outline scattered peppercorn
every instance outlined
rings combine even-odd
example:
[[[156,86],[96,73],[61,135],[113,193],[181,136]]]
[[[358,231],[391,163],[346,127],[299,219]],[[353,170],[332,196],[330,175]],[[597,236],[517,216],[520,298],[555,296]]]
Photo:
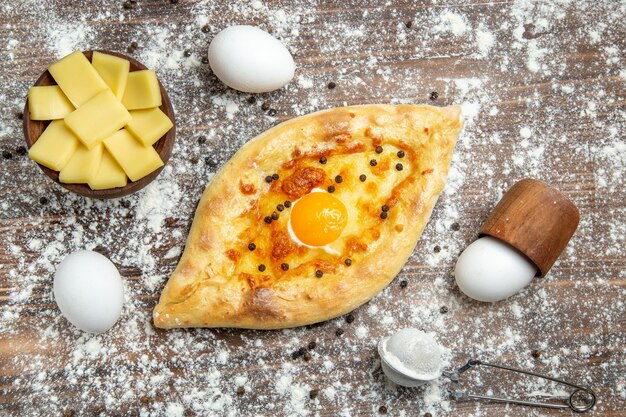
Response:
[[[272,218],[270,216],[266,216],[264,219],[264,221],[268,224],[270,224],[272,222]]]
[[[75,415],[75,414],[74,410],[69,409],[65,411],[64,416],[65,417],[74,417]]]
[[[291,207],[291,202],[287,200],[287,201],[284,202],[284,206],[287,208]]]
[[[319,163],[324,164],[328,163],[327,162],[327,158],[323,156],[319,159]]]
[[[45,197],[41,197],[39,200],[40,204],[43,205],[47,205],[48,203],[48,199]]]
[[[345,259],[344,264],[347,266],[351,266],[352,264],[352,260],[348,258],[349,259]]]
[[[253,243],[249,243],[248,248],[250,251],[254,251],[256,249],[256,245]]]
[[[335,187],[331,185],[331,186],[328,187],[328,191],[329,193],[333,193],[335,191]]]
[[[150,402],[150,398],[145,396],[141,397],[140,401],[144,404],[148,404]]]
[[[129,46],[128,49],[129,52],[134,52],[138,47],[138,43],[136,41],[132,41]]]
[[[425,413],[423,417],[432,417],[432,414],[428,412],[426,413]]]
[[[439,95],[437,92],[433,91],[434,92],[431,92],[429,96],[430,100],[434,100],[433,101],[437,99]]]
[[[401,163],[397,163],[399,164],[395,164],[397,165],[395,166],[397,171],[402,171],[403,169],[403,165]]]
[[[388,205],[383,205],[381,208],[382,212],[388,212],[390,208],[389,207]]]
[[[309,398],[311,399],[315,399],[319,395],[319,391],[318,389],[314,389],[310,391]]]
[[[448,312],[449,310],[447,306],[442,306],[440,309],[440,313],[443,314],[449,313]]]
[[[284,272],[285,271],[289,270],[289,265],[287,263],[283,263],[281,264],[281,268]]]
[[[355,319],[354,315],[351,313],[346,316],[346,322],[349,323],[353,323]]]
[[[13,159],[12,158],[13,156],[11,152],[4,150],[2,153],[3,158],[7,160]]]
[[[23,113],[19,111],[15,113],[16,117],[21,120],[23,119]]]
[[[277,112],[275,109],[271,109],[268,111],[268,115],[272,117],[275,116],[276,116]]]
[[[378,154],[381,154],[383,152],[383,148],[382,146],[378,146],[375,148],[375,152]]]
[[[316,341],[310,341],[308,345],[308,349],[311,350],[315,349],[317,346],[317,345]]]
[[[270,105],[268,101],[262,103],[261,108],[264,111],[266,111],[270,109]]]
[[[198,144],[202,144],[206,143],[207,139],[205,136],[199,136],[197,140]]]
[[[387,414],[388,412],[388,410],[386,406],[382,405],[379,408],[379,413],[382,414]]]
[[[459,223],[456,222],[451,225],[451,229],[454,231],[456,231],[460,230],[460,226]]]
[[[254,96],[250,96],[247,100],[248,103],[250,104],[254,104],[256,102],[256,98]]]
[[[411,29],[409,28],[411,28],[413,23],[412,22],[410,19],[409,21],[405,22],[406,29],[407,28]]]
[[[400,281],[400,287],[402,288],[406,288],[408,284],[409,283],[405,280],[401,280],[403,281]]]
[[[280,212],[282,212],[283,211],[285,207],[281,204],[278,204],[276,207],[276,209]]]
[[[203,57],[201,61],[203,65],[204,64],[209,64],[209,60],[208,57]]]
[[[170,3],[174,5],[177,4],[178,4],[179,0],[170,0]]]
[[[21,156],[23,156],[27,154],[27,150],[24,146],[20,146],[16,148],[16,153]]]
[[[267,183],[271,183],[273,179],[272,180],[272,176],[267,176],[266,175],[265,180]]]
[[[435,253],[439,253],[441,251],[441,247],[438,245],[436,245],[433,249],[433,250]]]
[[[131,204],[130,201],[126,200],[122,200],[121,199],[120,204],[122,207],[127,209],[130,208]]]
[[[204,25],[201,29],[202,32],[205,33],[209,33],[210,31],[210,27],[207,23],[207,25]]]
[[[397,152],[397,156],[400,158],[403,158],[405,156],[405,152],[401,150]]]
[[[331,81],[332,82],[329,82],[327,86],[329,90],[330,89],[334,89],[336,87],[336,83]]]
[[[370,160],[370,164],[371,166],[375,166],[377,165],[377,161],[375,159],[371,159],[373,160]]]
[[[368,177],[364,174],[361,174],[359,177],[359,178],[361,182],[365,182],[367,178]]]
[[[306,349],[302,347],[297,350],[293,352],[291,356],[294,360],[302,356],[306,353]]]
[[[383,219],[387,219],[388,215],[388,213],[386,212],[381,212],[380,214],[380,218]]]
[[[315,274],[317,278],[321,278],[323,276],[323,272],[320,270],[316,270]]]
[[[338,336],[338,337],[343,335],[344,334],[344,330],[341,328],[337,328],[335,332],[336,336]]]
[[[245,388],[240,386],[241,387],[238,387],[236,392],[238,396],[243,396],[245,393]]]
[[[343,181],[343,180],[342,176],[338,175],[335,178],[335,182],[338,183],[342,183]]]
[[[185,50],[183,55],[185,56],[183,57],[190,57],[192,54],[190,50]]]
[[[541,352],[539,350],[535,349],[536,350],[532,350],[531,354],[533,358],[537,359],[541,356]]]
[[[311,353],[307,352],[303,355],[303,359],[308,362],[309,361],[313,358],[312,357]]]
[[[123,4],[124,9],[125,9],[129,10],[134,8],[135,6],[134,2],[128,1]]]
[[[272,180],[276,181],[277,180],[279,179],[279,175],[277,173],[273,173],[275,174],[272,174]]]
[[[209,167],[213,168],[217,167],[218,163],[213,157],[208,156],[208,157],[205,158],[205,162]]]
[[[271,216],[272,220],[278,220],[279,216],[280,215],[276,212],[273,212]]]
[[[266,270],[266,266],[264,264],[260,264],[258,267],[258,269],[260,272],[264,272]]]
[[[197,156],[192,156],[190,160],[190,162],[194,165],[196,165],[197,164],[199,160]]]

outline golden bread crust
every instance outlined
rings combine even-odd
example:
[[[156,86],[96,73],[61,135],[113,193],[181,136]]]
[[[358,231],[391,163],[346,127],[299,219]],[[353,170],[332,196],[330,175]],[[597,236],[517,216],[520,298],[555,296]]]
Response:
[[[207,187],[199,204],[182,258],[163,291],[154,312],[155,326],[162,328],[191,327],[229,327],[270,329],[300,326],[330,319],[346,313],[369,300],[384,288],[402,268],[415,246],[444,184],[456,139],[462,127],[459,105],[443,108],[415,105],[367,105],[331,109],[296,118],[280,124],[249,141],[222,168]],[[277,213],[279,218],[269,224],[264,221],[285,200],[293,201],[315,188],[326,189],[330,184],[336,187],[335,195],[349,210],[349,223],[339,239],[325,248],[309,248],[295,244],[287,231],[289,207]],[[380,219],[382,204],[389,206],[388,218]],[[280,179],[267,183],[264,178],[276,173]],[[315,277],[316,270],[323,270],[323,278]],[[336,175],[342,175],[343,182],[335,183]],[[248,243],[255,243],[256,250],[248,250]],[[321,157],[327,158],[325,165],[318,162]],[[361,173],[367,176],[366,182],[359,179]],[[375,151],[378,145],[384,149],[380,154]],[[266,269],[259,272],[258,264],[263,264]],[[405,152],[405,157],[398,157],[397,151]],[[345,264],[346,258],[352,261],[350,267]]]

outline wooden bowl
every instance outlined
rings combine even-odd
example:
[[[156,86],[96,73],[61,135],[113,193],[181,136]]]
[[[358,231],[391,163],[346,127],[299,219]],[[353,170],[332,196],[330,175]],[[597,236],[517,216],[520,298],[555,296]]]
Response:
[[[162,104],[160,108],[172,121],[173,127],[153,145],[163,162],[163,166],[135,182],[128,180],[127,186],[101,190],[93,190],[86,184],[68,184],[59,182],[59,172],[38,164],[45,174],[58,184],[67,189],[82,196],[99,199],[119,198],[135,192],[143,188],[156,178],[170,158],[175,139],[175,129],[176,125],[172,106],[168,96],[163,86],[159,80],[159,85],[162,98]],[[29,149],[37,140],[50,122],[31,120],[29,110],[28,99],[25,105],[23,116],[23,129],[26,142]],[[104,50],[97,51],[126,59],[130,62],[130,71],[143,70],[147,68],[135,59],[120,53]],[[39,86],[55,85],[56,83],[50,73],[46,70],[37,80],[34,85]],[[93,51],[84,51],[84,55],[91,61]]]

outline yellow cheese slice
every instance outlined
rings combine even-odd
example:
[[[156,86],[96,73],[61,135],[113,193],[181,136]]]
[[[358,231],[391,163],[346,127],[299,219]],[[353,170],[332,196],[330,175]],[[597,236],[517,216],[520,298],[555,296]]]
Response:
[[[74,107],[64,94],[57,84],[52,86],[35,86],[30,88],[28,94],[28,102],[30,117],[31,120],[51,120],[62,119],[73,111]]]
[[[82,145],[79,145],[71,159],[60,172],[59,177],[59,181],[63,183],[87,183],[92,181],[97,171],[98,171],[103,151],[103,147],[101,143],[99,143],[90,150]]]
[[[100,92],[108,88],[107,84],[103,80],[82,52],[77,51],[70,54],[51,65],[48,70],[61,89],[75,107],[79,107]]]
[[[146,146],[151,146],[156,142],[172,128],[173,124],[169,117],[158,108],[154,108],[150,109],[130,111],[132,119],[127,125],[126,128]]]
[[[162,166],[163,163],[159,155],[152,146],[145,146],[132,136],[133,135],[125,129],[120,130],[104,140],[104,144],[106,148],[112,155],[132,181],[136,181]]]
[[[115,56],[95,51],[94,50],[92,57],[92,64],[95,69],[112,91],[119,101],[123,98],[129,72],[130,64],[128,60]]]
[[[124,126],[131,120],[131,116],[121,103],[117,100],[111,91],[107,88],[80,107],[65,118],[65,123],[78,137],[85,146],[89,149],[93,148],[99,142]]]
[[[128,110],[146,109],[161,106],[161,94],[158,81],[154,70],[141,70],[128,73],[128,78],[122,102]]]
[[[74,153],[79,143],[78,139],[66,126],[62,120],[56,120],[51,122],[38,139],[29,150],[29,157],[36,162],[40,164],[56,171],[62,170]]]
[[[88,184],[92,190],[99,190],[127,186],[127,177],[123,169],[119,165],[108,151],[104,150],[98,170],[93,178],[88,183]]]

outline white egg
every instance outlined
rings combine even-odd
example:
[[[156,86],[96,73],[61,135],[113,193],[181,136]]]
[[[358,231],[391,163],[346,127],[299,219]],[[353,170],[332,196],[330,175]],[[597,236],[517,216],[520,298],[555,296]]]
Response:
[[[502,300],[511,296],[528,285],[537,272],[537,267],[521,253],[506,243],[490,236],[486,236],[477,240],[468,246],[459,257],[455,269],[456,282],[461,290],[470,297],[480,301],[491,302]]]
[[[268,33],[255,26],[239,25],[226,28],[216,35],[209,46],[208,57],[211,68],[217,77],[224,83],[230,87],[240,91],[254,93],[269,92],[280,88],[289,83],[294,76],[295,64],[291,54],[281,42]]]
[[[121,314],[123,303],[123,289],[121,277],[115,265],[103,255],[95,252],[84,250],[79,250],[69,255],[59,264],[55,273],[53,289],[55,301],[64,316],[74,325],[80,329],[92,333],[101,333],[111,328],[117,321]]]

